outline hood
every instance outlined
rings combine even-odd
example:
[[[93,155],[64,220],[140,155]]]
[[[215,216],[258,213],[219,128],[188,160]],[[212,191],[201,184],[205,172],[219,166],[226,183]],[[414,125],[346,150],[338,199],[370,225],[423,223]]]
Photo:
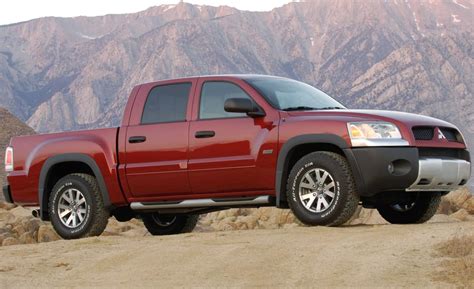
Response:
[[[385,121],[398,123],[402,123],[409,127],[418,126],[432,126],[456,128],[453,124],[439,119],[427,116],[416,114],[396,111],[374,110],[344,109],[337,109],[339,110],[307,111],[294,111],[288,112],[288,116],[327,117],[332,117],[343,118],[348,121]]]

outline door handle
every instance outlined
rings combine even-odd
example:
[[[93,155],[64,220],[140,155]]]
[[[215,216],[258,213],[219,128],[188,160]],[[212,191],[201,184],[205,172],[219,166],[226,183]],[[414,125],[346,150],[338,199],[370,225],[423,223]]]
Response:
[[[197,131],[195,134],[195,138],[210,138],[215,136],[215,131]]]
[[[141,143],[146,141],[146,137],[144,136],[133,136],[131,137],[130,137],[128,141],[130,142],[128,143]]]

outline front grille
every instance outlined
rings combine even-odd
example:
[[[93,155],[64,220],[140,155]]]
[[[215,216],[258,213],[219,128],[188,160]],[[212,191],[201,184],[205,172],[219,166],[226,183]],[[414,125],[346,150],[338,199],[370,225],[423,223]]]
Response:
[[[441,133],[439,136],[434,133],[438,134],[438,129],[444,136],[448,141],[453,142],[458,142],[463,143],[462,137],[460,133],[456,129],[452,128],[438,127],[440,128],[425,126],[416,126],[412,128],[412,129],[415,140],[430,140],[437,139],[441,140],[442,138]]]
[[[434,128],[432,127],[424,127],[418,126],[420,127],[413,127],[412,129],[414,136],[416,140],[432,140],[434,135]]]
[[[454,129],[450,128],[440,128],[441,131],[448,141],[462,142],[461,139],[461,137],[458,131]]]
[[[470,162],[470,156],[467,150],[463,149],[440,148],[418,148],[419,156],[420,157],[429,157],[444,158],[448,158],[461,159]]]

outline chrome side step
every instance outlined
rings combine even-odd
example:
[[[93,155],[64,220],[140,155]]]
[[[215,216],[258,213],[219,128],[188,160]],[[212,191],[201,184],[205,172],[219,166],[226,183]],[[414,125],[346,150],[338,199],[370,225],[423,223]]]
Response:
[[[148,203],[136,202],[132,202],[130,205],[131,209],[138,211],[144,210],[165,209],[190,208],[222,207],[232,206],[257,205],[262,205],[270,203],[270,196],[257,196],[259,197],[244,198],[240,199],[236,198],[210,199],[198,199],[186,200],[178,202],[152,202]]]

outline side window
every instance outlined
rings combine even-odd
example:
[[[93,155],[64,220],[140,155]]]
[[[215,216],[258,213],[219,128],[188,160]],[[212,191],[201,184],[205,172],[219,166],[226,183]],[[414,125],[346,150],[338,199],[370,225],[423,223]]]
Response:
[[[205,82],[202,87],[201,95],[200,100],[200,109],[199,118],[202,119],[228,118],[239,117],[244,117],[247,115],[244,113],[231,113],[224,111],[224,105],[225,101],[229,98],[246,98],[251,99],[246,92],[245,92],[238,86],[232,83],[226,82],[214,82]]]
[[[174,84],[159,86],[156,87],[151,90],[147,98],[142,116],[141,123],[144,124],[158,123],[186,121],[186,112],[189,95],[192,84],[190,83],[180,83],[178,84]]]

